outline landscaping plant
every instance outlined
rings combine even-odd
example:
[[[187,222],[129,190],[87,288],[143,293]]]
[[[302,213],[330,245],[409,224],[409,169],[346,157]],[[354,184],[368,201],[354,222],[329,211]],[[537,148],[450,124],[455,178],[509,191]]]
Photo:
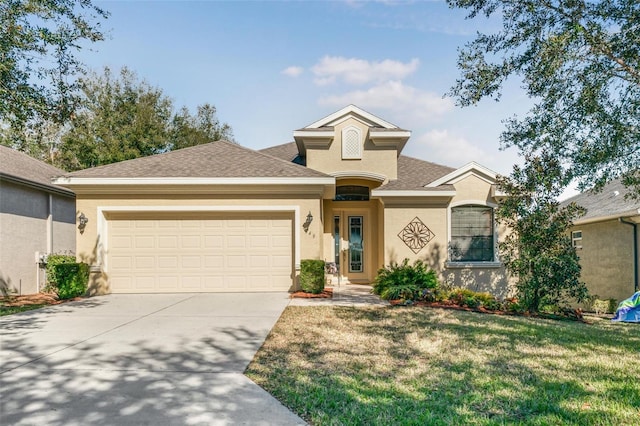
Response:
[[[373,284],[373,292],[386,300],[395,300],[399,299],[410,300],[422,300],[429,297],[438,288],[438,279],[435,271],[427,268],[423,261],[418,259],[410,266],[409,261],[406,257],[401,264],[393,263],[379,270]]]
[[[60,299],[67,299],[80,296],[86,292],[89,275],[89,265],[82,263],[76,263],[75,256],[60,254],[53,254],[47,257],[47,286],[51,289],[55,291]]]
[[[539,312],[542,307],[549,305],[561,306],[572,301],[583,302],[589,297],[586,285],[580,278],[581,269],[578,257],[570,239],[569,232],[573,220],[585,211],[574,203],[562,207],[557,200],[568,178],[558,160],[551,158],[551,154],[543,152],[536,156],[526,156],[526,167],[515,166],[510,177],[499,177],[499,185],[509,196],[502,201],[497,210],[497,219],[511,230],[500,243],[501,257],[507,268],[517,280],[516,287],[519,301],[530,312]]]
[[[311,259],[305,259],[301,261],[300,286],[303,291],[308,293],[319,294],[324,290],[325,280],[325,263],[323,260]]]

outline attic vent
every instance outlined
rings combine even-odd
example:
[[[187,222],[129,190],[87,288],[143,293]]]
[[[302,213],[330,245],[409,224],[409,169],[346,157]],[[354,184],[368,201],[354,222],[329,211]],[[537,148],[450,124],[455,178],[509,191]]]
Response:
[[[342,159],[362,159],[362,151],[361,132],[359,128],[353,127],[349,127],[342,130]]]

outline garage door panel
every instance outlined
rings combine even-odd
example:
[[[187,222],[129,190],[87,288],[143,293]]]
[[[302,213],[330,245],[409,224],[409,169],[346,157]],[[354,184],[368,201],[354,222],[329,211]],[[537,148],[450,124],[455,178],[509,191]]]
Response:
[[[181,248],[194,248],[198,249],[201,248],[201,244],[200,237],[199,235],[185,235],[181,237]]]
[[[108,229],[107,272],[113,292],[206,292],[229,291],[288,291],[292,284],[292,219],[283,214],[226,214],[168,213],[155,214],[147,212],[143,214],[121,214],[109,216]]]
[[[179,248],[178,247],[178,239],[176,236],[164,235],[159,235],[157,238],[158,244],[158,248],[173,249]]]

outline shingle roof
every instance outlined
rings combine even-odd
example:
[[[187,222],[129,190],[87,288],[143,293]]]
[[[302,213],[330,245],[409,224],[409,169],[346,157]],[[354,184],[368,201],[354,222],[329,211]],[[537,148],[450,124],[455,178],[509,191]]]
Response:
[[[295,142],[288,143],[266,148],[260,150],[260,152],[288,161],[293,162],[297,164],[305,165],[304,157],[300,157],[297,146]]]
[[[422,190],[429,191],[452,190],[455,188],[451,185],[443,185],[433,188],[425,188],[426,185],[456,170],[450,167],[402,155],[398,159],[398,176],[397,180],[393,180],[377,189],[377,191],[396,190]]]
[[[52,178],[65,174],[65,171],[33,158],[24,153],[8,147],[0,145],[0,177],[32,184],[59,192],[61,192],[73,195],[74,193],[68,189],[52,184]]]
[[[451,185],[443,185],[433,188],[425,188],[426,185],[456,170],[457,169],[422,160],[402,155],[398,159],[398,178],[378,188],[377,191],[394,190],[420,190],[429,191],[452,190],[455,188]],[[260,151],[287,161],[293,161],[298,158],[298,151],[295,142],[292,142],[263,149]]]
[[[578,223],[587,220],[610,217],[620,217],[631,216],[640,214],[640,200],[635,200],[624,196],[631,191],[625,187],[620,180],[614,180],[603,187],[602,191],[596,192],[592,190],[588,190],[582,193],[572,197],[562,202],[562,206],[573,202],[587,209],[586,215],[575,221]]]
[[[168,177],[210,177],[223,178],[246,177],[327,177],[327,175],[270,155],[256,151],[225,141],[218,141],[210,143],[191,147],[156,155],[129,160],[70,173],[65,177],[88,178],[104,177],[109,178]]]

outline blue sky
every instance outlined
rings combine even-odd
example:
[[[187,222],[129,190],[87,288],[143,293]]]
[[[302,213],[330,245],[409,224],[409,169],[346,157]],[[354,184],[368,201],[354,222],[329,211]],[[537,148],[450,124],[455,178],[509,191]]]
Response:
[[[473,39],[476,31],[492,31],[501,24],[497,21],[467,21],[463,11],[450,10],[444,1],[379,2],[327,1],[303,2],[265,1],[203,2],[180,1],[97,1],[97,5],[112,13],[102,25],[108,37],[82,53],[81,58],[91,69],[128,67],[174,100],[176,108],[185,105],[195,111],[196,106],[207,102],[216,106],[219,118],[233,127],[235,138],[241,145],[257,149],[292,141],[292,132],[352,103],[413,133],[403,154],[456,167],[474,160],[500,173],[508,173],[519,157],[514,149],[500,151],[498,138],[503,127],[502,120],[516,113],[524,114],[531,103],[514,81],[507,87],[500,103],[487,100],[474,107],[463,109],[455,106],[453,100],[443,97],[459,75],[456,65],[458,47]]]

